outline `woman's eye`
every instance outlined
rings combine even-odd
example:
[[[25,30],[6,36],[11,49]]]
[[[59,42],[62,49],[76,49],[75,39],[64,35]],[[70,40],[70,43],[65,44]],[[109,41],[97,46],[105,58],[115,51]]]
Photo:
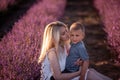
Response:
[[[60,35],[65,35],[66,32],[65,31]]]
[[[65,33],[60,34],[63,35],[65,35]]]

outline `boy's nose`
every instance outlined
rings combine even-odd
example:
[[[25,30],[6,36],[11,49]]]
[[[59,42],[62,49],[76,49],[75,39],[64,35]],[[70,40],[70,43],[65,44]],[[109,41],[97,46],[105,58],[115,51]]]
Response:
[[[76,38],[73,38],[73,41],[76,41]]]
[[[74,35],[73,39],[75,40],[76,38]]]

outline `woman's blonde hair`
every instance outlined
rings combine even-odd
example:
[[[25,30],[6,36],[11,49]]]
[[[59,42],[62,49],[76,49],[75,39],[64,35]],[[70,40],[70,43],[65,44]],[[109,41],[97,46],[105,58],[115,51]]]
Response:
[[[45,28],[45,30],[43,36],[43,40],[42,44],[41,51],[39,58],[38,63],[40,63],[45,59],[46,53],[49,49],[54,48],[57,50],[58,50],[58,47],[60,43],[64,43],[60,41],[60,28],[63,27],[67,28],[67,27],[64,23],[59,21],[54,21],[56,22],[52,22],[48,24]]]

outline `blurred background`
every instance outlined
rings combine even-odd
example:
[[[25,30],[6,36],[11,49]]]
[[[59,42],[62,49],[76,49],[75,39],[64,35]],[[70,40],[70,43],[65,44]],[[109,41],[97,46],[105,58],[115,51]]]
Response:
[[[120,78],[120,23],[120,5],[119,7],[120,1],[116,0],[0,0],[0,80],[39,80],[40,78],[40,64],[37,64],[37,62],[39,55],[41,44],[42,35],[44,30],[45,25],[53,21],[58,20],[62,21],[68,25],[68,28],[73,22],[78,21],[82,22],[81,23],[85,25],[86,33],[86,35],[84,41],[88,52],[90,56],[90,67],[94,68],[101,73],[110,77],[114,80],[119,80]]]

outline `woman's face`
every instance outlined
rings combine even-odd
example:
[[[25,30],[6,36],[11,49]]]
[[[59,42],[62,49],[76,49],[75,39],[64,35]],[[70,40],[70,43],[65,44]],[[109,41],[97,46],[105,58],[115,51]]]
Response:
[[[65,41],[69,40],[70,35],[69,34],[68,29],[64,27],[61,27],[60,30],[60,40]]]

